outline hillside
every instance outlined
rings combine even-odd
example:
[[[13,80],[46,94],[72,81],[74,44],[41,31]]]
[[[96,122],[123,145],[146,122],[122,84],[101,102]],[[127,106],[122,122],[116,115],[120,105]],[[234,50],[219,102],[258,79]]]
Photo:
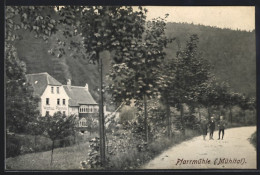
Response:
[[[236,31],[227,29],[222,29],[198,25],[179,23],[167,23],[167,36],[172,37],[177,37],[180,42],[180,47],[184,47],[186,42],[191,34],[198,34],[199,38],[200,38],[199,49],[204,58],[208,60],[213,67],[212,70],[219,79],[221,81],[228,81],[233,89],[251,96],[255,96],[256,92],[256,81],[255,46],[255,32]],[[32,34],[28,32],[23,32],[23,40],[16,43],[19,57],[24,60],[27,66],[27,73],[47,72],[59,81],[64,84],[68,78],[72,79],[72,84],[84,86],[88,82],[92,94],[97,101],[98,99],[97,89],[98,87],[98,69],[97,65],[89,64],[87,60],[80,58],[76,59],[69,56],[69,54],[59,58],[49,55],[47,51],[55,45],[34,38]],[[178,50],[178,45],[174,41],[166,50],[168,58],[173,58]],[[106,72],[109,68],[109,53],[104,54],[105,61],[104,65]]]
[[[198,48],[204,58],[207,59],[212,66],[212,71],[220,81],[227,81],[234,90],[252,96],[256,96],[256,55],[255,36],[255,32],[237,31],[232,30],[228,29],[223,29],[212,27],[200,25],[196,25],[183,23],[168,23],[167,28],[167,36],[172,37],[177,37],[180,42],[180,47],[184,47],[186,42],[191,34],[197,34],[199,38],[199,43]],[[179,48],[176,43],[173,43],[167,50],[168,57]]]

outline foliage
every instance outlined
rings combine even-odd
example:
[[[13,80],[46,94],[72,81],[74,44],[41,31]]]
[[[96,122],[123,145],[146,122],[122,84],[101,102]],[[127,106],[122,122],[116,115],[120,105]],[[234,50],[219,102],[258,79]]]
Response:
[[[94,138],[89,141],[90,145],[89,144],[90,149],[88,154],[89,158],[87,161],[86,163],[86,161],[82,161],[80,162],[82,167],[82,169],[93,168],[100,168],[101,164],[100,155],[99,150],[100,152],[100,142],[98,137],[96,137]]]
[[[170,38],[178,37],[182,49],[185,45],[191,34],[198,33],[199,40],[198,47],[201,53],[207,60],[212,67],[211,71],[214,73],[219,81],[227,81],[235,92],[245,93],[246,95],[255,96],[255,79],[255,49],[254,32],[241,31],[237,31],[226,29],[222,29],[200,25],[196,25],[179,23],[166,23],[166,36]],[[82,58],[76,55],[74,60],[74,56],[70,56],[71,53],[76,54],[80,52],[72,49],[67,51],[69,53],[64,55],[64,62],[59,58],[55,57],[59,54],[59,50],[56,51],[54,56],[46,54],[51,48],[60,48],[52,43],[56,43],[56,34],[60,33],[58,36],[63,43],[61,31],[57,31],[50,39],[54,40],[47,45],[43,40],[36,40],[33,33],[26,34],[26,32],[23,32],[23,39],[16,42],[19,57],[23,59],[27,66],[27,73],[44,72],[48,72],[61,82],[66,84],[66,79],[65,75],[69,72],[72,80],[72,84],[84,86],[86,82],[88,82],[91,93],[97,99],[97,92],[92,89],[97,89],[98,83],[98,73],[97,66],[88,63],[88,60]],[[166,48],[166,58],[172,61],[172,57],[178,50],[177,45],[173,43]],[[108,54],[104,56],[104,70],[109,70],[111,59]],[[24,43],[31,43],[36,42],[40,44],[31,45]],[[69,67],[68,70],[62,69],[63,65]],[[70,42],[65,40],[68,48]],[[60,65],[58,61],[63,62]],[[88,73],[92,71],[92,75]],[[84,53],[84,50],[79,51]],[[238,43],[245,43],[242,45]],[[58,72],[53,70],[60,70]],[[63,29],[66,27],[60,27]],[[68,30],[71,32],[74,30]],[[35,55],[39,55],[36,58]]]
[[[147,99],[154,97],[159,95],[158,86],[160,78],[157,73],[160,71],[160,66],[165,55],[164,50],[167,44],[170,40],[166,38],[165,33],[165,28],[166,24],[165,19],[158,18],[148,21],[145,25],[145,29],[142,34],[142,38],[134,38],[123,48],[122,52],[115,52],[115,63],[112,67],[110,73],[108,77],[111,82],[109,86],[109,91],[112,95],[112,102],[126,102],[126,104],[130,104],[130,100],[134,99],[136,103],[143,101],[144,113],[144,128],[146,137],[146,141],[148,141],[149,135],[149,128],[147,120],[148,116],[147,111]]]
[[[198,50],[198,44],[199,40],[198,36],[194,34],[195,35],[191,35],[189,41],[187,41],[185,49],[181,49],[176,53],[176,58],[174,57],[165,61],[162,67],[161,75],[161,79],[159,87],[162,96],[161,100],[167,107],[168,131],[168,135],[170,138],[170,110],[170,106],[175,107],[180,110],[181,114],[180,117],[176,117],[175,120],[178,124],[177,128],[183,131],[185,135],[185,123],[183,111],[183,104],[189,105],[190,109],[195,108],[198,103],[199,99],[201,95],[200,92],[204,93],[203,84],[208,81],[211,75],[208,62],[202,57]]]
[[[22,37],[20,33],[19,32],[24,30],[28,30],[33,32],[35,34],[34,38],[41,38],[46,41],[49,37],[50,36],[57,31],[56,24],[57,26],[57,22],[54,17],[54,7],[52,6],[6,6],[6,31],[5,38],[6,42],[12,42],[16,40],[17,39],[22,39]]]
[[[56,21],[47,14],[54,11],[53,7],[36,7],[32,6],[28,7],[20,6],[6,6],[6,16],[5,20],[6,24],[5,43],[5,50],[6,54],[5,58],[6,74],[6,100],[7,104],[6,109],[7,125],[10,131],[19,132],[26,132],[27,127],[29,122],[33,122],[34,118],[38,117],[38,113],[37,106],[40,98],[34,97],[32,87],[27,83],[25,75],[26,71],[25,63],[18,58],[16,49],[14,45],[15,41],[22,39],[21,33],[26,30],[33,31],[37,39],[39,37],[46,41],[50,35],[56,31]]]
[[[14,157],[20,155],[21,151],[21,144],[20,142],[16,137],[9,134],[7,134],[6,141],[6,158],[10,157]]]
[[[256,132],[252,134],[250,140],[250,141],[254,146],[257,150],[257,133]]]
[[[37,108],[38,104],[39,98],[33,96],[33,90],[31,86],[27,83],[25,75],[26,69],[24,62],[20,61],[17,55],[16,49],[10,44],[6,44],[6,55],[5,59],[6,73],[6,121],[7,127],[10,131],[17,132],[26,132],[27,130],[28,123],[38,116],[39,113]]]
[[[111,83],[109,88],[115,101],[126,101],[128,105],[131,99],[142,100],[145,94],[148,98],[158,95],[158,90],[157,86],[159,79],[157,75],[161,63],[165,55],[164,49],[169,41],[166,37],[164,32],[166,23],[164,19],[157,18],[153,20],[146,23],[146,28],[143,34],[143,38],[138,38],[127,45],[125,49],[123,49],[123,53],[116,53],[115,56],[116,61],[111,70],[109,75],[109,79],[114,83]]]
[[[68,136],[72,135],[74,133],[75,127],[74,117],[72,116],[68,116],[68,117],[64,115],[60,112],[56,112],[53,116],[45,116],[44,119],[45,119],[42,124],[45,128],[45,130],[44,134],[49,138],[52,140],[52,150],[51,159],[51,163],[52,165],[53,155],[54,145],[54,141],[58,139],[63,139]]]
[[[86,123],[87,125],[86,129],[87,129],[88,132],[92,133],[97,131],[98,129],[98,121],[97,117],[92,116],[88,116],[87,119]]]
[[[209,65],[203,57],[199,54],[198,49],[198,43],[199,39],[197,35],[191,35],[189,40],[186,45],[185,49],[177,53],[175,78],[175,82],[171,81],[171,85],[174,89],[168,88],[171,89],[171,93],[170,91],[171,96],[170,97],[174,99],[173,102],[178,103],[185,103],[189,104],[196,103],[198,100],[198,95],[199,97],[198,91],[200,91],[201,85],[207,81],[210,78]]]
[[[256,73],[255,60],[256,56],[255,45],[255,31],[246,31],[226,29],[201,25],[190,24],[186,23],[179,23],[169,22],[166,29],[168,37],[177,37],[179,42],[180,48],[184,48],[186,42],[192,34],[196,33],[200,40],[198,47],[201,53],[207,60],[211,66],[211,71],[216,77],[219,82],[228,82],[235,93],[236,92],[244,93],[248,96],[254,97],[256,93]],[[166,50],[167,58],[172,58],[172,53],[176,53],[179,49],[176,45],[170,45]],[[246,44],[243,47],[240,43]]]

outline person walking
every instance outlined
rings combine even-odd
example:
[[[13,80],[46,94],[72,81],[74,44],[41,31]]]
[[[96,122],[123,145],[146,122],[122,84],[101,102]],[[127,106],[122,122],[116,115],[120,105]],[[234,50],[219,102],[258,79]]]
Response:
[[[201,131],[203,136],[203,140],[205,140],[208,130],[207,122],[206,119],[203,119],[201,123]]]
[[[211,117],[211,119],[208,125],[209,127],[210,134],[209,138],[210,140],[214,140],[213,137],[214,132],[215,128],[215,124],[214,117]]]
[[[218,123],[219,132],[219,136],[218,140],[220,140],[220,136],[222,132],[222,139],[223,141],[225,126],[226,124],[224,120],[223,121],[223,116],[220,116],[220,119]]]

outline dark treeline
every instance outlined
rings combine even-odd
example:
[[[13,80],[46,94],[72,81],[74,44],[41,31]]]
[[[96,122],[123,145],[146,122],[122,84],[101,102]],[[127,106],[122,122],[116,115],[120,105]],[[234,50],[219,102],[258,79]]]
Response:
[[[196,25],[184,23],[167,23],[166,33],[168,37],[177,37],[176,42],[170,43],[166,51],[168,59],[174,56],[179,49],[185,47],[186,42],[192,34],[197,34],[200,39],[198,46],[201,53],[204,59],[208,60],[211,66],[212,71],[221,83],[223,81],[228,82],[233,90],[254,97],[256,92],[256,87],[255,44],[255,31],[251,32],[218,28],[200,25]],[[67,54],[60,58],[48,54],[48,50],[55,46],[50,42],[43,45],[43,41],[34,38],[33,34],[29,32],[23,32],[23,40],[16,42],[19,57],[23,59],[27,66],[27,73],[48,72],[59,81],[65,84],[67,78],[71,78],[74,85],[85,85],[85,83],[89,83],[90,90],[96,100],[98,99],[98,95],[95,89],[98,87],[98,78],[97,65],[89,64],[87,59],[71,59],[71,56]],[[107,62],[104,63],[105,74],[109,69],[109,59],[103,59]],[[58,37],[63,37],[57,33],[50,39],[54,41]],[[109,54],[104,54],[104,57],[109,58]]]

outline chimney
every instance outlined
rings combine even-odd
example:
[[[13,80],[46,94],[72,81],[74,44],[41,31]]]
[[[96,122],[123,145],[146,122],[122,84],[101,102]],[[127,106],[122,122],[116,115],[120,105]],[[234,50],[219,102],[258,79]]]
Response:
[[[88,84],[86,82],[85,88],[88,92]]]
[[[69,78],[67,81],[67,85],[70,90],[71,87],[71,80]]]

